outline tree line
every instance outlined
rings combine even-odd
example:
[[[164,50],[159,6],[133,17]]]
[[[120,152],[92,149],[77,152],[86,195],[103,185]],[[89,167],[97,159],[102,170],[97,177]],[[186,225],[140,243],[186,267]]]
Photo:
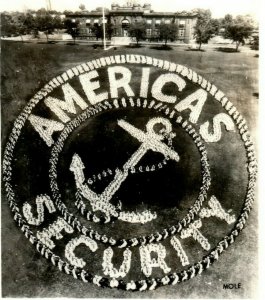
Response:
[[[61,14],[56,11],[48,11],[44,8],[37,11],[33,11],[31,10],[25,13],[16,12],[12,13],[5,13],[5,12],[1,14],[1,36],[12,36],[19,35],[23,42],[23,35],[31,34],[37,37],[39,31],[43,32],[46,36],[48,42],[48,34],[53,33],[55,29],[64,29],[65,27],[64,21],[61,17]]]
[[[254,20],[248,15],[244,16],[238,16],[234,18],[232,15],[228,14],[223,18],[217,19],[212,19],[210,10],[197,9],[198,16],[197,21],[194,30],[194,36],[199,46],[199,49],[201,49],[202,44],[208,43],[210,39],[218,34],[222,34],[224,38],[230,39],[235,43],[236,47],[236,51],[238,51],[239,46],[245,44],[246,40],[250,38],[255,28]],[[256,39],[256,43],[258,43],[258,39]]]
[[[80,34],[80,25],[78,19],[74,22],[68,18],[62,18],[62,14],[56,11],[48,11],[44,9],[36,11],[29,11],[26,13],[1,13],[1,35],[6,36],[19,35],[23,42],[23,35],[28,34],[32,34],[37,37],[39,32],[44,32],[48,40],[48,35],[52,33],[57,29],[63,29],[73,37],[74,41]],[[200,51],[202,44],[208,43],[211,38],[219,34],[223,35],[224,38],[230,39],[235,43],[236,51],[238,51],[240,45],[245,44],[246,40],[251,36],[255,27],[254,22],[250,16],[240,16],[234,17],[228,14],[224,18],[216,19],[212,18],[210,10],[197,9],[192,11],[197,13],[197,20],[194,29],[194,37]],[[178,27],[176,23],[164,24],[163,23],[156,27],[156,36],[157,40],[164,41],[164,45],[167,45],[167,41],[175,41],[178,34]],[[135,38],[137,45],[141,41],[151,37],[147,33],[147,29],[152,27],[143,21],[143,22],[132,23],[128,28],[128,32],[130,36]],[[101,25],[95,25],[91,27],[92,32],[96,39],[103,39],[103,30]],[[113,24],[106,23],[106,38],[111,39],[115,29]],[[258,49],[258,36],[255,36],[254,41]],[[66,11],[63,13],[67,14],[70,12]],[[81,10],[85,9],[82,6]]]

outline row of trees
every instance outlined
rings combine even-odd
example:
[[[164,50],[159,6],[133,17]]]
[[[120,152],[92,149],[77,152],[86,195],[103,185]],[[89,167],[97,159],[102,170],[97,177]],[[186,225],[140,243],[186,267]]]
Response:
[[[157,34],[156,38],[162,41],[163,40],[165,44],[166,45],[169,40],[173,40],[172,41],[176,39],[177,33],[178,28],[176,24],[160,24],[156,29]],[[135,38],[137,45],[138,45],[140,41],[145,40],[149,37],[150,38],[151,37],[147,35],[147,29],[149,28],[145,22],[139,22],[131,24],[128,28],[128,30],[129,36]],[[94,34],[97,39],[102,39],[103,37],[103,30],[102,26],[93,26],[92,30]],[[107,23],[105,28],[106,32],[107,39],[111,39],[112,36],[114,31],[114,27],[111,23]]]
[[[212,19],[210,10],[197,9],[196,12],[198,16],[194,30],[194,37],[200,51],[202,44],[208,43],[210,39],[217,35],[221,32],[224,38],[231,39],[235,43],[236,47],[236,51],[238,51],[239,45],[244,45],[246,41],[251,35],[254,29],[254,23],[250,16],[238,16],[235,18],[228,14],[224,18],[220,19]],[[178,29],[177,25],[172,23],[173,24],[162,24],[158,27],[159,39],[164,41],[166,46],[168,40],[174,40],[176,37]],[[137,42],[146,38],[146,24],[142,23],[135,23],[130,27],[129,31],[130,35],[135,37]],[[257,40],[256,44],[258,44],[258,38],[255,39]]]
[[[45,9],[41,9],[35,12],[31,11],[25,14],[20,13],[10,14],[1,13],[1,34],[6,36],[15,35],[20,35],[22,40],[24,34],[33,34],[37,35],[39,31],[46,33],[47,40],[48,42],[48,34],[50,34],[56,29],[66,29],[67,33],[71,34],[74,39],[80,34],[80,27],[78,21],[74,22],[70,19],[62,19],[60,13],[53,11],[46,11]],[[253,20],[248,16],[240,16],[233,18],[230,14],[221,19],[213,19],[210,10],[196,9],[195,11],[198,15],[196,24],[194,28],[194,37],[199,46],[199,50],[203,44],[207,43],[210,39],[222,31],[223,36],[235,42],[236,47],[236,51],[238,51],[239,45],[244,43],[251,35],[254,29]],[[178,32],[178,26],[173,23],[169,24],[161,24],[156,28],[157,35],[157,39],[163,40],[166,45],[169,40],[175,40]],[[148,38],[146,33],[149,25],[144,22],[138,22],[130,25],[128,29],[129,35],[135,38],[137,43]],[[92,26],[92,32],[97,39],[103,38],[103,31],[102,26]],[[109,39],[112,37],[114,30],[113,24],[107,23],[106,26],[106,34]]]
[[[231,39],[235,42],[236,46],[236,51],[238,51],[239,45],[244,45],[246,40],[250,37],[252,33],[254,28],[253,24],[253,20],[250,18],[241,16],[237,16],[234,20],[231,15],[227,15],[224,19],[224,26],[225,30],[224,35],[225,38]]]
[[[19,13],[8,14],[4,13],[1,14],[1,35],[6,36],[19,35],[23,42],[23,35],[30,34],[37,36],[39,31],[44,32],[46,36],[48,42],[48,34],[50,34],[56,29],[62,29],[66,27],[59,13],[53,13],[49,12],[44,9],[41,9],[36,12]]]
[[[198,17],[194,31],[194,36],[198,44],[200,50],[202,44],[207,43],[212,37],[216,35],[222,30],[223,37],[231,40],[235,43],[237,52],[240,44],[244,45],[246,41],[251,35],[254,29],[254,23],[250,16],[238,16],[234,19],[231,14],[227,14],[223,19],[212,19],[210,10],[205,10],[197,9]]]
[[[169,40],[173,41],[176,39],[178,30],[178,26],[176,24],[172,23],[170,24],[160,24],[156,29],[156,38],[162,41],[164,41],[164,45],[166,46]],[[145,40],[147,36],[146,33],[147,27],[146,23],[142,22],[143,23],[138,22],[140,23],[135,23],[130,25],[129,30],[129,34],[130,36],[135,38],[137,43],[138,44],[141,40]]]

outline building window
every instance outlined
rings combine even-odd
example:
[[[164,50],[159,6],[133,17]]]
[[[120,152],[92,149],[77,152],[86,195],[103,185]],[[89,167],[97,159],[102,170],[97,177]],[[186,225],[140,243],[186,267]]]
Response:
[[[154,37],[158,37],[159,35],[159,30],[158,29],[154,29],[153,33]]]
[[[179,29],[179,37],[182,38],[184,37],[184,29]]]
[[[170,19],[166,19],[165,22],[165,24],[170,24],[171,20]]]
[[[179,23],[179,28],[184,28],[185,26],[185,22],[186,24],[185,20],[180,20]]]
[[[147,24],[152,24],[152,20],[147,20]]]
[[[100,21],[98,19],[94,19],[94,24],[98,23]]]
[[[156,20],[155,23],[155,27],[158,28],[160,26],[161,22],[161,20]]]
[[[90,25],[90,19],[86,19],[85,24],[86,22],[86,27],[89,27]]]
[[[152,32],[152,29],[148,28],[149,29],[146,29],[147,36],[151,36]]]
[[[123,29],[127,29],[128,28],[130,24],[129,20],[125,19],[123,19],[121,23],[122,23],[122,27]]]
[[[125,19],[123,19],[121,23],[124,24],[130,25],[128,24],[130,23],[129,20]]]

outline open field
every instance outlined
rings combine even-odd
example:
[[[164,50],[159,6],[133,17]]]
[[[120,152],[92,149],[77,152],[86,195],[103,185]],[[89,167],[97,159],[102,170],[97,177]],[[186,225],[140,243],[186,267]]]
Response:
[[[151,46],[136,48],[125,47],[104,51],[99,48],[95,49],[89,45],[36,44],[16,42],[2,42],[2,139],[3,146],[11,129],[13,122],[27,102],[47,81],[69,68],[92,59],[110,55],[135,53],[164,59],[188,66],[224,91],[229,98],[246,119],[253,137],[256,138],[258,107],[258,63],[257,52],[246,47],[239,53],[229,53],[220,51],[213,46],[205,47],[206,52],[190,51],[182,47],[175,47],[170,50],[159,50]],[[71,297],[144,298],[240,298],[253,297],[255,292],[257,273],[257,203],[255,204],[246,228],[241,234],[236,243],[208,270],[193,280],[171,287],[164,287],[156,291],[142,294],[138,293],[126,293],[117,290],[99,289],[91,285],[87,285],[61,273],[45,261],[39,260],[38,270],[31,268],[31,261],[35,251],[16,227],[8,207],[3,196],[2,207],[2,296],[17,297]],[[242,283],[242,288],[238,290],[223,290],[223,283]]]

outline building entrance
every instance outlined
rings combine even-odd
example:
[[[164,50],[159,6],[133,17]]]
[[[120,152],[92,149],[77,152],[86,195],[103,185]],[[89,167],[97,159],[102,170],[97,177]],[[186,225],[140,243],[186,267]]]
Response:
[[[123,36],[125,37],[129,36],[128,31],[127,29],[123,29]]]
[[[130,23],[129,22],[127,19],[124,19],[122,22],[122,34],[124,37],[128,37],[129,36],[129,32],[128,31]]]

